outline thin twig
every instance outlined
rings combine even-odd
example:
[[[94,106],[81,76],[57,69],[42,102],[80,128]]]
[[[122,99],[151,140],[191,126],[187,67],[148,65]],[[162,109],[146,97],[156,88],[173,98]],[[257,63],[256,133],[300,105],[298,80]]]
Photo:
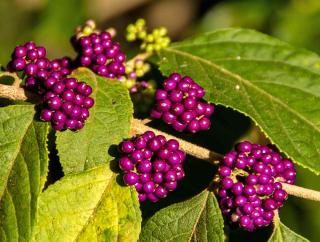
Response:
[[[201,147],[158,130],[150,127],[144,124],[141,120],[133,119],[131,124],[131,128],[130,132],[132,136],[133,135],[144,133],[148,130],[152,131],[158,135],[163,135],[169,139],[176,139],[180,144],[181,149],[187,153],[195,157],[203,160],[208,161],[212,164],[217,164],[222,159],[223,155],[217,153],[205,148]],[[39,100],[39,97],[19,87],[0,84],[0,97],[9,99],[14,100],[19,100],[23,101],[28,100]],[[299,197],[315,201],[320,201],[320,192],[293,185],[282,183],[284,188],[288,194]]]
[[[5,98],[12,100],[19,101],[30,101],[33,103],[38,103],[40,100],[39,96],[20,87],[20,85],[22,81],[16,74],[8,72],[2,72],[4,73],[0,73],[0,77],[7,76],[14,78],[14,81],[12,85],[10,85],[0,84],[0,97]]]
[[[198,158],[204,160],[211,162],[209,163],[214,163],[218,160],[220,160],[223,156],[210,150],[196,145],[188,142],[166,133],[150,127],[145,125],[141,121],[137,119],[133,119],[132,121],[131,132],[132,135],[140,134],[150,130],[157,134],[158,135],[163,135],[168,139],[175,139],[179,142],[180,146],[181,149],[185,151],[185,152]]]
[[[298,197],[306,199],[320,202],[320,192],[318,191],[313,190],[288,184],[284,183],[282,183],[282,185],[284,189],[288,194]]]
[[[17,87],[19,87],[22,81],[15,72],[11,73],[13,72],[2,72],[1,74],[0,72],[0,77],[5,77],[3,76],[11,77],[15,80],[14,81],[12,85],[12,86]]]
[[[182,150],[191,155],[195,157],[203,160],[208,161],[213,164],[218,164],[221,159],[222,159],[223,155],[217,153],[207,149],[188,142],[166,133],[150,127],[145,124],[150,120],[147,119],[142,121],[137,119],[133,119],[131,127],[131,134],[134,135],[143,133],[150,130],[159,135],[163,135],[170,139],[176,139],[179,143]],[[287,193],[291,195],[311,200],[316,201],[320,201],[320,192],[309,189],[303,188],[298,186],[282,183],[283,186]]]

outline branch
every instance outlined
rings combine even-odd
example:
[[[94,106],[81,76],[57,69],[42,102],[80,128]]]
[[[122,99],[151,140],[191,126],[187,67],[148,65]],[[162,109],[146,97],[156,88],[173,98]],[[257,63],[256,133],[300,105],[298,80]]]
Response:
[[[282,183],[282,185],[284,189],[289,194],[298,197],[306,199],[320,202],[320,192],[318,191],[313,190],[297,186],[288,184],[286,183]]]
[[[163,135],[170,139],[176,139],[180,144],[180,148],[189,154],[195,157],[209,162],[212,164],[219,164],[219,162],[224,156],[205,148],[196,145],[166,133],[150,127],[146,125],[143,121],[137,119],[133,119],[131,124],[131,128],[130,132],[132,136],[133,135],[140,134],[150,130],[159,135]],[[12,100],[17,100],[26,101],[24,100],[38,101],[39,97],[33,93],[29,92],[22,88],[18,87],[15,85],[12,86],[0,84],[0,97],[5,98]],[[320,192],[309,189],[303,188],[298,186],[282,183],[283,186],[287,193],[291,195],[311,200],[320,202]],[[10,74],[6,76],[11,76]],[[0,75],[1,76],[5,75]]]
[[[221,159],[222,159],[223,155],[219,154],[207,149],[188,142],[166,133],[150,127],[143,124],[143,122],[137,119],[133,119],[132,121],[131,128],[131,135],[141,134],[149,130],[150,130],[157,134],[158,135],[162,135],[166,137],[168,139],[175,139],[179,142],[180,146],[180,148],[189,154],[200,159],[208,161],[214,164]]]
[[[0,77],[7,76],[14,78],[14,81],[12,85],[8,85],[0,84],[0,97],[5,98],[16,101],[30,101],[34,103],[38,103],[40,99],[37,95],[24,89],[24,88],[19,87],[21,82],[21,80],[16,74],[8,72],[2,72],[4,73],[0,73]]]
[[[133,119],[131,126],[131,135],[140,134],[150,130],[159,135],[163,135],[170,139],[176,139],[179,143],[182,150],[191,155],[195,157],[203,160],[208,161],[212,164],[219,164],[219,162],[223,157],[223,155],[219,154],[207,149],[188,142],[166,133],[150,127],[145,124],[148,119],[142,121],[137,119]],[[285,183],[281,183],[288,194],[299,197],[315,201],[320,201],[320,192]]]

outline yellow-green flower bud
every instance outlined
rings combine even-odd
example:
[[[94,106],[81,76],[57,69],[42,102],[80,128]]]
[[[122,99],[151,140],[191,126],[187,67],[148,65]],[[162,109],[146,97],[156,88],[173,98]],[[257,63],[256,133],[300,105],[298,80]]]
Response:
[[[154,40],[154,36],[152,34],[148,34],[145,39],[147,42],[153,42]]]
[[[89,26],[85,26],[83,29],[83,31],[82,31],[84,35],[90,35],[93,31],[94,30],[90,27]]]
[[[149,71],[151,67],[150,68],[150,64],[146,63],[144,63],[144,66],[143,64],[142,69],[144,72],[145,73]]]
[[[136,35],[133,33],[128,33],[126,36],[127,41],[131,42],[136,40]]]
[[[141,18],[137,20],[135,24],[137,27],[144,27],[146,23],[147,22],[143,19]]]
[[[128,79],[125,81],[125,84],[128,89],[134,86],[136,82],[134,81],[136,80]]]
[[[154,48],[153,44],[148,44],[146,47],[146,51],[150,53],[153,52]]]
[[[127,27],[127,32],[130,33],[135,33],[136,32],[136,28],[133,24],[129,24]]]
[[[160,36],[165,36],[167,33],[168,32],[166,28],[165,27],[161,27],[160,26],[159,31]]]
[[[137,71],[136,69],[136,73],[137,77],[141,77],[145,74],[143,70],[142,69],[138,69]]]
[[[161,44],[154,44],[154,50],[156,51],[160,51],[162,48]]]
[[[147,32],[145,31],[140,31],[142,32],[138,32],[138,34],[137,34],[139,39],[143,39],[142,40],[146,38],[147,34]]]

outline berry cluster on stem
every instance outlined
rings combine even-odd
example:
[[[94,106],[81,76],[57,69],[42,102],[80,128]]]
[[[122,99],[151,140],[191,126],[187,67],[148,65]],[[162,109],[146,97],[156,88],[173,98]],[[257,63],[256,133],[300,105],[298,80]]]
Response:
[[[156,119],[162,119],[167,124],[171,125],[174,130],[181,132],[185,130],[194,133],[210,129],[211,123],[210,118],[214,111],[214,106],[202,100],[205,94],[205,90],[192,79],[191,77],[187,76],[182,77],[179,73],[172,73],[163,83],[163,89],[158,89],[155,93],[155,100],[156,104],[149,114]]]
[[[179,143],[180,149],[189,154],[200,159],[208,162],[214,165],[221,163],[218,161],[223,159],[223,155],[217,153],[203,147],[198,146],[194,144],[178,138],[169,134],[153,128],[146,124],[151,121],[142,121],[137,119],[133,119],[132,121],[130,133],[131,135],[135,135],[143,133],[150,130],[157,135],[162,135],[170,139],[176,139]],[[27,100],[31,102],[37,102],[38,97],[32,93],[29,94],[25,89],[14,85],[10,86],[8,85],[0,84],[0,97],[7,98],[11,100],[22,101]],[[306,199],[320,202],[320,192],[314,190],[301,187],[298,186],[280,182],[288,194]],[[13,74],[6,72],[0,74],[0,76],[10,76]]]
[[[57,130],[62,130],[66,129],[77,130],[81,129],[84,125],[85,120],[89,117],[89,109],[94,105],[94,100],[90,96],[92,89],[89,85],[83,82],[80,82],[74,78],[70,78],[66,77],[71,73],[72,64],[70,59],[66,57],[59,59],[50,60],[46,58],[46,50],[44,47],[38,46],[33,42],[28,42],[23,45],[20,45],[15,48],[12,54],[12,58],[7,66],[9,71],[14,72],[21,72],[24,77],[25,75],[25,84],[26,88],[39,94],[41,97],[43,104],[43,108],[39,117],[44,121],[51,122],[54,129]]]
[[[219,168],[219,189],[218,193],[220,206],[223,214],[227,216],[232,222],[240,224],[239,226],[249,231],[252,231],[259,227],[266,226],[270,224],[274,216],[274,211],[279,209],[287,198],[288,194],[283,188],[282,183],[294,184],[296,174],[294,166],[291,160],[283,158],[273,146],[264,146],[251,143],[247,141],[243,141],[237,145],[236,150],[230,152],[226,154]]]
[[[78,54],[76,61],[76,66],[84,66],[89,68],[98,75],[110,78],[118,78],[125,74],[125,63],[126,57],[120,49],[120,44],[112,40],[112,36],[109,32],[97,30],[94,21],[90,20],[92,21],[87,21],[84,27],[78,28],[76,34],[71,38],[71,42],[75,50]]]
[[[155,202],[167,196],[168,192],[175,190],[178,182],[180,180],[185,176],[183,167],[183,163],[185,159],[185,153],[179,149],[179,143],[174,139],[167,140],[163,135],[156,135],[151,131],[147,131],[140,135],[135,137],[120,144],[120,151],[123,153],[119,160],[119,167],[124,171],[123,180],[128,185],[134,185],[139,195],[139,201],[142,202],[148,200]]]

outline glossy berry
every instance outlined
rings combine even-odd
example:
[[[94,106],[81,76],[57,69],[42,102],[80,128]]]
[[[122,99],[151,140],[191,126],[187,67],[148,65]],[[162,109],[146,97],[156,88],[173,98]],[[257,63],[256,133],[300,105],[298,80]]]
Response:
[[[28,42],[21,46],[17,46],[12,54],[12,60],[9,62],[8,67],[10,71],[21,71],[26,77],[25,86],[29,89],[38,93],[43,101],[43,109],[40,115],[41,120],[49,122],[50,120],[55,130],[62,130],[66,129],[77,130],[83,128],[85,120],[87,120],[89,116],[89,110],[94,104],[94,100],[89,96],[92,92],[92,88],[84,82],[80,82],[76,79],[67,77],[71,72],[71,68],[72,64],[70,59],[66,57],[60,59],[50,60],[46,59],[46,50],[44,47],[38,46],[33,42]]]
[[[126,173],[123,177],[123,181],[124,179],[125,184],[129,185],[133,185],[137,183],[139,178],[138,174],[137,174],[133,172],[130,172]]]
[[[220,167],[218,172],[219,176],[219,203],[223,214],[229,218],[231,222],[240,224],[239,226],[249,231],[252,231],[260,227],[269,225],[274,217],[274,211],[282,206],[288,195],[282,188],[281,182],[294,183],[296,173],[292,161],[283,158],[273,146],[264,146],[250,143],[249,141],[243,141],[237,145],[235,150],[226,154]]]
[[[186,177],[183,168],[183,163],[186,157],[185,153],[179,149],[179,143],[173,139],[167,140],[163,135],[155,135],[152,131],[148,131],[140,135],[129,140],[124,141],[119,145],[119,149],[122,155],[119,160],[119,167],[124,173],[123,180],[128,185],[134,185],[139,195],[139,201],[141,202],[147,200],[155,202],[162,198],[166,197],[169,191],[175,190],[179,181]]]
[[[101,32],[94,32],[88,35],[80,36],[82,37],[73,36],[72,41],[73,46],[76,51],[78,55],[76,59],[76,66],[85,66],[89,68],[97,74],[105,77],[112,78],[117,78],[122,76],[125,72],[125,67],[124,63],[126,59],[125,55],[120,51],[120,45],[117,43],[112,41],[110,33],[103,31]],[[105,38],[109,35],[108,39]],[[83,94],[83,92],[79,92]]]
[[[155,107],[150,112],[151,117],[157,119],[161,119],[167,124],[171,125],[173,129],[180,132],[185,131],[192,133],[196,133],[200,131],[204,131],[209,129],[211,125],[210,118],[214,111],[214,106],[205,102],[202,99],[205,93],[204,89],[197,84],[188,76],[182,77],[177,73],[172,73],[163,83],[163,89],[156,90],[155,95]]]

